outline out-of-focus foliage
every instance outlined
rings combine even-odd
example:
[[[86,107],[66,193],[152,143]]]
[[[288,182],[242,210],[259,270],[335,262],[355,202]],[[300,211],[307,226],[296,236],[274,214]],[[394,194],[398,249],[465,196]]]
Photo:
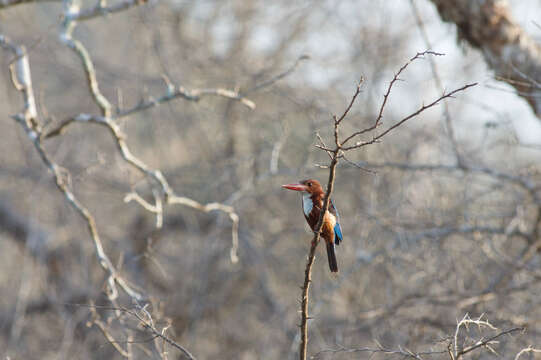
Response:
[[[222,97],[206,97],[197,102],[178,99],[120,120],[132,152],[153,168],[161,169],[177,193],[204,203],[218,201],[234,207],[240,218],[239,263],[230,262],[231,221],[219,211],[207,214],[180,206],[165,207],[163,228],[157,231],[153,214],[123,199],[133,188],[150,200],[153,196],[143,176],[123,161],[108,131],[94,124],[71,124],[64,134],[43,142],[49,154],[71,173],[71,189],[94,215],[107,253],[124,276],[152,300],[149,309],[159,329],[170,323],[167,334],[200,359],[264,359],[295,358],[298,347],[299,297],[310,233],[303,219],[299,196],[281,189],[279,185],[311,176],[326,181],[327,171],[313,165],[327,162],[327,155],[314,147],[317,133],[332,142],[331,114],[343,111],[361,75],[365,78],[363,90],[343,127],[345,132],[364,127],[376,118],[385,86],[404,62],[426,48],[408,2],[340,1],[202,1],[151,2],[122,12],[80,22],[73,35],[89,49],[102,92],[117,108],[124,109],[167,91],[161,75],[186,88],[225,88],[237,90],[257,104],[255,111]],[[443,86],[448,89],[475,81],[481,85],[447,102],[463,164],[458,164],[440,106],[430,110],[378,143],[348,157],[377,173],[361,170],[343,161],[338,167],[334,201],[340,212],[345,241],[338,248],[340,275],[330,276],[322,248],[316,262],[312,286],[309,355],[326,349],[371,347],[375,340],[387,348],[408,348],[415,351],[444,350],[459,318],[484,314],[498,328],[527,327],[525,334],[502,337],[494,349],[507,358],[539,339],[541,315],[539,237],[539,145],[523,146],[539,128],[527,105],[492,79],[480,55],[456,44],[453,27],[442,24],[430,2],[416,1],[435,50],[448,55],[435,59]],[[1,50],[0,54],[0,356],[21,359],[77,358],[82,359],[121,358],[96,325],[88,307],[74,305],[94,303],[131,308],[134,304],[122,296],[112,305],[103,294],[105,278],[85,224],[65,201],[26,135],[10,116],[21,111],[22,99],[11,83],[8,67],[13,55]],[[85,113],[100,114],[89,93],[81,62],[59,39],[61,2],[40,2],[0,8],[0,33],[27,47],[42,124],[51,127],[70,116]],[[386,127],[440,95],[427,59],[411,65],[392,94],[383,120]],[[129,347],[135,359],[161,356],[134,320],[103,309],[96,309],[122,348]],[[310,55],[287,76],[267,86],[258,87],[288,69],[303,55]],[[354,358],[358,353],[320,353],[319,358]],[[493,356],[484,350],[476,353],[477,359]],[[169,347],[169,359],[178,355]]]

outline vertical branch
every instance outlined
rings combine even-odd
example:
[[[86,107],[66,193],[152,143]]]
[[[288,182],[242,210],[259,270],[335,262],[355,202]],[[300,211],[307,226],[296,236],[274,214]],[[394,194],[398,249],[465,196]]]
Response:
[[[11,79],[15,88],[22,93],[24,102],[24,111],[14,116],[18,121],[25,121],[28,128],[34,129],[38,131],[40,130],[37,121],[37,109],[32,82],[29,61],[25,46],[17,46],[11,43],[9,39],[5,36],[0,34],[0,47],[10,51],[16,56],[10,65]]]
[[[301,330],[301,340],[299,354],[299,360],[306,360],[307,354],[308,330],[308,324],[307,322],[309,318],[308,313],[309,289],[310,288],[312,267],[315,259],[315,252],[320,239],[320,233],[323,223],[323,218],[328,208],[330,201],[330,196],[333,189],[335,177],[335,171],[338,160],[338,148],[333,154],[330,166],[328,183],[323,206],[311,245],[305,269],[305,276],[301,296],[301,322],[300,326]]]
[[[62,30],[60,36],[60,40],[77,54],[81,60],[85,73],[89,90],[95,102],[99,107],[103,116],[107,117],[111,116],[112,106],[108,99],[104,96],[99,87],[94,65],[88,52],[84,45],[80,41],[73,38],[73,32],[76,26],[76,22],[74,19],[80,14],[80,5],[78,1],[72,0],[65,0],[63,5],[64,7],[64,20],[62,24]]]
[[[350,103],[343,114],[340,118],[333,116],[334,126],[334,131],[335,149],[327,152],[331,157],[331,162],[329,168],[329,177],[328,181],[322,209],[311,245],[305,269],[305,276],[301,294],[301,325],[300,323],[301,339],[299,353],[300,360],[306,360],[307,353],[308,333],[308,311],[309,291],[311,280],[312,267],[315,259],[315,252],[321,236],[321,229],[323,225],[324,216],[329,207],[331,194],[334,186],[336,167],[338,163],[338,159],[341,155],[341,148],[338,130],[340,124],[350,110],[356,98],[360,92],[360,86],[363,80],[361,79],[358,85],[355,93]],[[324,148],[326,147],[322,140],[319,136]]]

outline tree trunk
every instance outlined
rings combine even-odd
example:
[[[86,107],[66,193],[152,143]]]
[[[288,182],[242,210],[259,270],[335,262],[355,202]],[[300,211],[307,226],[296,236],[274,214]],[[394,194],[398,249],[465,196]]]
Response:
[[[497,0],[457,0],[453,1],[443,0],[431,0],[436,6],[442,20],[453,23],[457,25],[459,39],[465,40],[473,47],[481,50],[489,67],[494,70],[496,78],[509,84],[517,90],[517,94],[525,99],[531,106],[537,117],[541,119],[541,46],[532,39],[512,18],[507,1]]]

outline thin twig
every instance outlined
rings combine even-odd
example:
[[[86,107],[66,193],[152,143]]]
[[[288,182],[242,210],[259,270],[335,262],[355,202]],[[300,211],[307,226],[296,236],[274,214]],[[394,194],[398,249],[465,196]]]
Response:
[[[163,195],[166,204],[170,205],[175,204],[187,206],[207,213],[213,211],[221,211],[227,214],[232,222],[232,244],[230,252],[231,262],[236,263],[238,260],[237,249],[238,251],[238,230],[239,218],[233,207],[215,202],[203,204],[187,197],[177,195],[163,174],[159,169],[153,169],[146,164],[141,160],[132,154],[126,141],[126,137],[122,132],[119,125],[111,118],[86,114],[81,114],[74,118],[74,121],[81,122],[94,123],[106,127],[110,132],[121,155],[125,161],[150,178],[158,185]],[[140,199],[136,199],[133,195],[128,197],[129,200],[136,200],[139,204],[143,204]]]
[[[421,106],[418,110],[407,116],[388,128],[380,134],[375,136],[370,140],[364,142],[360,141],[354,145],[347,147],[345,147],[341,150],[347,151],[355,149],[378,142],[379,140],[393,130],[400,126],[407,121],[417,116],[426,110],[438,104],[441,100],[452,97],[455,94],[477,85],[477,83],[470,83],[449,92],[445,93],[441,96],[429,104]],[[364,130],[374,130],[376,125],[373,126]],[[359,132],[355,134],[359,134],[363,132]],[[348,139],[352,137],[350,136]]]
[[[380,126],[386,104],[391,91],[394,85],[399,79],[400,74],[414,61],[426,55],[443,56],[444,54],[426,50],[425,52],[418,53],[402,66],[394,76],[389,84],[386,92],[385,92],[383,101],[380,107],[378,115],[373,125],[369,127],[359,131],[353,133],[345,139],[342,143],[342,145],[346,144],[350,140],[355,137],[374,130],[379,126]]]
[[[60,36],[61,41],[74,52],[81,60],[86,76],[88,86],[91,94],[95,102],[99,107],[103,116],[109,117],[111,114],[112,105],[102,93],[99,87],[94,65],[89,53],[81,41],[73,38],[73,35],[76,25],[75,17],[80,13],[79,4],[77,1],[71,0],[64,0],[63,5],[64,11],[62,25],[62,30]]]
[[[263,82],[252,87],[247,90],[243,91],[244,95],[261,89],[269,86],[284,78],[294,72],[299,65],[303,60],[308,60],[310,57],[307,55],[301,55],[295,62],[292,66],[281,73]]]
[[[157,98],[151,98],[145,101],[140,102],[139,104],[129,109],[121,111],[111,117],[113,120],[127,117],[134,114],[160,105],[176,99],[181,98],[190,101],[198,102],[202,97],[209,96],[219,96],[239,101],[250,109],[255,109],[255,103],[239,94],[239,93],[231,90],[218,88],[212,89],[198,89],[188,90],[181,87],[172,90],[168,88],[165,94]],[[46,139],[57,136],[63,133],[69,125],[75,122],[80,115],[68,118],[53,128],[47,131],[43,137]]]
[[[423,356],[430,356],[439,355],[447,353],[447,350],[436,351],[414,352],[410,350],[400,348],[397,350],[390,349],[383,347],[379,344],[377,348],[371,348],[367,347],[361,348],[351,348],[341,347],[334,349],[328,349],[322,350],[315,354],[310,358],[317,359],[321,354],[328,353],[349,353],[366,352],[374,354],[377,353],[381,353],[391,355],[400,355],[405,358],[411,358],[419,360],[423,360]]]
[[[147,309],[148,303],[144,306],[137,305],[137,311],[120,306],[112,306],[96,305],[92,303],[88,304],[70,304],[68,303],[63,305],[71,306],[86,307],[91,308],[91,313],[97,315],[96,310],[97,309],[112,311],[119,313],[125,313],[133,317],[139,321],[143,328],[151,332],[155,336],[150,339],[146,340],[146,342],[153,340],[155,338],[159,338],[168,344],[180,351],[191,360],[196,360],[194,355],[184,347],[165,335],[165,333],[157,330],[151,315]],[[112,338],[109,339],[111,343],[119,343]],[[139,314],[139,310],[143,315]]]
[[[354,164],[358,167],[358,166],[373,168],[393,168],[401,170],[416,171],[426,171],[467,172],[486,175],[495,179],[510,182],[522,187],[533,195],[541,188],[529,179],[523,176],[505,173],[494,169],[480,166],[460,165],[428,164],[414,164],[395,162],[371,162],[361,161]]]
[[[145,319],[135,311],[123,308],[121,310],[133,316],[139,320],[144,328],[148,330],[153,333],[153,335],[160,338],[166,343],[180,351],[187,357],[191,360],[196,360],[193,354],[184,347],[165,335],[161,332],[156,329],[149,314],[141,308],[144,314],[148,314],[149,320]]]
[[[541,349],[537,349],[532,347],[533,346],[529,346],[529,347],[523,349],[515,356],[514,360],[518,360],[523,354],[530,353],[541,353]]]
[[[456,356],[456,360],[458,360],[461,356],[466,354],[481,347],[485,347],[498,338],[502,336],[516,332],[520,332],[525,330],[521,327],[515,327],[517,328],[513,328],[502,331],[501,332],[482,341],[480,341],[475,344],[465,348],[461,351],[459,352],[457,358]]]
[[[40,130],[39,125],[37,122],[37,108],[33,88],[28,57],[27,52],[24,46],[17,46],[11,43],[10,39],[0,34],[0,47],[12,52],[17,57],[12,61],[10,63],[10,71],[12,83],[16,89],[22,93],[24,102],[24,111],[20,114],[14,116],[19,120],[24,120],[29,128],[39,132]]]
[[[483,340],[478,341],[472,345],[463,348],[459,345],[458,340],[461,328],[467,328],[472,325],[480,328],[487,328],[493,330],[499,330],[488,321],[483,319],[483,315],[476,319],[471,319],[467,313],[457,324],[454,336],[454,351],[452,355],[452,360],[459,360],[464,355],[481,347],[487,347],[491,351],[490,345],[493,341],[502,336],[515,332],[525,330],[521,327],[518,327],[505,330]]]
[[[353,105],[358,95],[360,94],[361,90],[361,86],[364,80],[362,77],[361,77],[357,85],[356,90],[349,104],[346,108],[344,112],[339,119],[335,121],[339,124],[337,125],[339,125],[349,112]]]
[[[156,99],[151,99],[147,101],[144,101],[132,108],[121,112],[116,115],[117,118],[125,117],[137,112],[151,108],[177,98],[182,98],[186,100],[197,102],[204,96],[218,96],[238,101],[247,107],[252,110],[257,106],[254,102],[246,98],[236,91],[220,88],[192,89],[191,91],[181,86],[170,92],[168,91],[166,94]]]
[[[130,358],[130,355],[127,350],[123,349],[120,345],[119,341],[116,340],[109,330],[106,323],[102,321],[94,306],[90,306],[90,309],[92,317],[91,324],[96,325],[103,335],[107,340],[114,348],[120,355],[126,358]]]

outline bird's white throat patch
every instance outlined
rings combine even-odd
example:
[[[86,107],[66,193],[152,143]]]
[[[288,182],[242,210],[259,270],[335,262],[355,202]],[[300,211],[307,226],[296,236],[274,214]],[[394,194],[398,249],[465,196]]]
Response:
[[[305,215],[308,216],[312,210],[313,206],[313,202],[309,193],[304,192],[302,195],[302,200],[303,210]]]

